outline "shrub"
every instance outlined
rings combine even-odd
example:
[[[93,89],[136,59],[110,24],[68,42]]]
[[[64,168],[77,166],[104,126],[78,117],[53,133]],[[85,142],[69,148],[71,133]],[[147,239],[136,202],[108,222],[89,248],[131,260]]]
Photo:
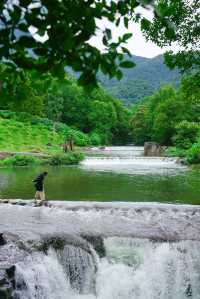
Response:
[[[82,153],[76,152],[71,152],[73,153],[60,154],[56,154],[52,156],[48,159],[48,164],[55,166],[60,165],[67,165],[78,164],[82,159],[83,161],[84,155]]]
[[[15,117],[16,115],[16,113],[8,110],[0,110],[0,117],[7,119],[10,119]]]
[[[173,147],[169,147],[165,152],[165,156],[176,157],[185,157],[186,155],[186,150],[181,148]]]
[[[189,122],[185,120],[181,122],[176,126],[176,133],[172,138],[173,144],[178,147],[186,149],[190,148],[192,145],[197,139],[198,134],[200,130],[200,127],[198,123],[194,122]]]
[[[91,133],[90,137],[91,145],[92,145],[96,146],[101,145],[101,140],[102,142],[100,135],[98,133],[94,132],[92,133]]]
[[[0,165],[3,166],[28,166],[38,164],[40,163],[40,160],[32,156],[14,155],[16,156],[12,156],[0,161]]]
[[[186,156],[187,157],[187,161],[191,164],[195,164],[200,163],[200,139],[198,142],[193,144],[190,149],[188,149]]]
[[[91,144],[91,142],[89,136],[79,131],[74,130],[70,130],[68,133],[68,136],[66,137],[71,136],[72,136],[74,140],[75,144],[75,145],[80,146],[86,146]]]

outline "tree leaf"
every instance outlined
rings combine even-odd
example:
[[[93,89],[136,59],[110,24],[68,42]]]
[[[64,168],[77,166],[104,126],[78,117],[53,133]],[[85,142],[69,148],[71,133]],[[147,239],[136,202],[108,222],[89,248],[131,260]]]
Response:
[[[134,62],[130,61],[124,61],[120,63],[119,66],[123,68],[131,68],[135,66],[136,64]]]
[[[107,28],[105,31],[107,39],[110,40],[112,38],[112,34],[110,29]]]
[[[133,34],[131,33],[128,33],[124,34],[122,38],[123,42],[125,42],[132,37]]]
[[[129,20],[127,17],[124,17],[124,25],[128,30]]]

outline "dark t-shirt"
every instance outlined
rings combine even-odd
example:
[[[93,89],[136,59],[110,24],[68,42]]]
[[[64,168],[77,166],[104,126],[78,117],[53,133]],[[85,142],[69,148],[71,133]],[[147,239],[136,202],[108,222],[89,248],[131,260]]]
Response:
[[[35,184],[36,191],[43,191],[43,183],[45,176],[43,173],[41,174],[34,180],[32,181],[36,183]]]

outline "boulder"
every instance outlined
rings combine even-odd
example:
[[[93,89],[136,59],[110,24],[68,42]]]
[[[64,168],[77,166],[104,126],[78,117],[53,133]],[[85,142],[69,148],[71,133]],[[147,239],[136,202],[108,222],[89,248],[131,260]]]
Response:
[[[2,246],[6,244],[6,241],[3,235],[3,233],[0,233],[0,246]]]
[[[144,156],[151,157],[158,156],[162,156],[163,152],[163,147],[157,143],[155,142],[145,142],[144,147]]]

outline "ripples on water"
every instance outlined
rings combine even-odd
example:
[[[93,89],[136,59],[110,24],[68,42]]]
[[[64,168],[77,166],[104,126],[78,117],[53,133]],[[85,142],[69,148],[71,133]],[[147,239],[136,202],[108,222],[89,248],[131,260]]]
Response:
[[[32,179],[40,172],[45,170],[49,173],[45,183],[47,198],[51,200],[79,200],[102,201],[149,201],[189,203],[199,203],[200,177],[199,171],[191,171],[187,168],[176,163],[176,159],[172,158],[149,158],[143,157],[143,147],[107,147],[104,149],[95,148],[86,152],[87,157],[80,166],[60,167],[48,167],[20,168],[0,169],[0,198],[20,198],[29,199],[34,197],[34,189],[32,183]]]

